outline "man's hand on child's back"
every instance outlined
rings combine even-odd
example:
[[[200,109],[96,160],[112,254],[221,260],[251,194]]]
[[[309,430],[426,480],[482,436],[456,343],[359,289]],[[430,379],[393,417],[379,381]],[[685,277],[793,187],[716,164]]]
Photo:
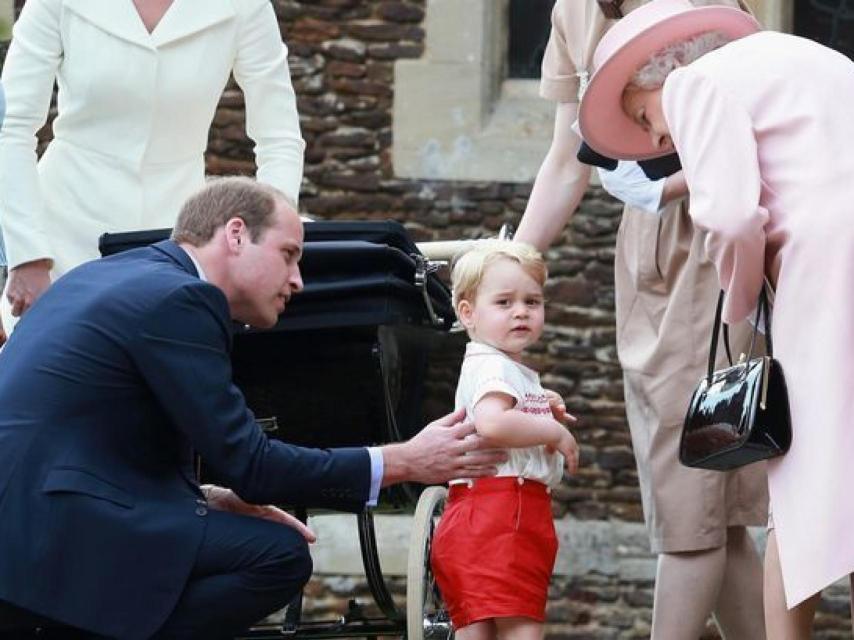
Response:
[[[477,435],[474,424],[465,421],[465,411],[462,407],[456,411],[430,423],[411,439],[405,442],[382,446],[384,464],[382,486],[403,481],[412,481],[424,484],[441,484],[455,478],[475,478],[495,475],[498,465],[506,462],[508,456],[505,451],[491,450],[487,440]]]

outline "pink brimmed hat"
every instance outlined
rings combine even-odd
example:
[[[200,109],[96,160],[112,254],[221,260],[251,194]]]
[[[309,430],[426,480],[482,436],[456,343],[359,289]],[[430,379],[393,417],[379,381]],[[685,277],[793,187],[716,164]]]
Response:
[[[671,152],[654,149],[648,134],[622,111],[621,100],[623,92],[634,73],[656,53],[668,45],[708,31],[717,31],[732,40],[757,32],[762,28],[751,15],[739,9],[721,6],[696,7],[688,0],[654,0],[632,11],[619,21],[605,34],[595,51],[593,59],[594,72],[580,103],[579,120],[582,137],[588,145],[601,154],[611,158],[642,160],[661,156]]]

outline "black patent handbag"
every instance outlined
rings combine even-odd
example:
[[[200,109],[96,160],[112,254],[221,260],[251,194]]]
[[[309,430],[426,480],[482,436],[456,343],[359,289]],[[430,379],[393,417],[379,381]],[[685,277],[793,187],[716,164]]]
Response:
[[[721,370],[715,371],[714,367],[721,324],[723,293],[719,297],[711,342],[708,371],[693,394],[684,423],[679,450],[679,459],[685,466],[722,471],[731,470],[754,462],[782,455],[788,451],[792,437],[788,395],[782,368],[773,355],[767,297],[764,288],[760,294],[748,356],[742,356],[737,363]],[[760,320],[764,323],[767,356],[753,357]],[[724,324],[725,345],[729,356],[728,331]]]

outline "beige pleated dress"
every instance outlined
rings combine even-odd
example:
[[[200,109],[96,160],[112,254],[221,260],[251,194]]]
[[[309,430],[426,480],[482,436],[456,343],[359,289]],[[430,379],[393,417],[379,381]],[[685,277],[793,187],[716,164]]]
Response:
[[[626,411],[638,470],[645,518],[653,552],[685,552],[719,547],[725,543],[727,526],[765,524],[767,520],[767,488],[764,462],[727,473],[690,469],[681,465],[678,459],[679,438],[690,396],[706,369],[713,318],[719,287],[714,265],[704,256],[704,236],[693,229],[685,200],[672,203],[656,214],[626,206],[617,236],[615,274],[618,355],[624,374]],[[595,0],[557,0],[552,17],[552,30],[543,65],[541,96],[559,102],[577,102],[598,40],[613,22],[605,18]],[[731,328],[734,353],[745,351],[751,327],[746,323]],[[643,0],[627,0],[623,5],[623,14],[643,4]],[[740,6],[736,0],[721,0],[719,4]],[[719,365],[727,357],[719,350]]]

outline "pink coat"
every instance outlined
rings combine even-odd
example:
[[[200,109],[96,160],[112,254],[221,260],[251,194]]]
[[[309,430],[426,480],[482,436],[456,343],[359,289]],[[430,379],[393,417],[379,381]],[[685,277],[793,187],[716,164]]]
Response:
[[[669,75],[663,90],[664,114],[682,161],[691,195],[691,215],[697,227],[709,231],[706,248],[717,269],[727,297],[724,320],[736,322],[751,314],[766,272],[777,287],[772,329],[775,353],[783,367],[789,388],[794,436],[790,453],[771,462],[768,468],[771,502],[788,606],[792,607],[838,579],[854,571],[854,351],[854,63],[840,54],[800,37],[765,31],[732,43]]]

